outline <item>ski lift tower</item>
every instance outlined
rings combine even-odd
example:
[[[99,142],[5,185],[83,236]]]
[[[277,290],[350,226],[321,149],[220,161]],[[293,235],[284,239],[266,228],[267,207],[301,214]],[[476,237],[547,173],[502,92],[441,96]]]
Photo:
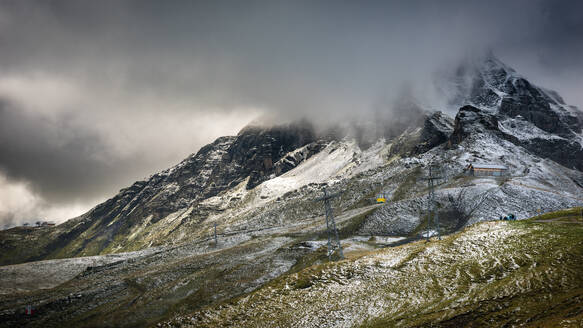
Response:
[[[215,247],[218,247],[218,243],[217,230],[217,224],[215,221],[214,226],[214,237]]]
[[[432,162],[428,166],[428,177],[422,179],[429,181],[428,182],[428,192],[427,225],[426,240],[429,241],[430,239],[430,229],[432,225],[431,223],[434,222],[434,227],[438,235],[439,240],[441,240],[440,230],[439,225],[439,220],[438,213],[436,208],[435,193],[435,181],[438,180],[443,179],[443,177],[438,166]]]
[[[315,201],[324,201],[328,240],[327,243],[327,252],[329,261],[332,261],[332,255],[335,249],[338,248],[340,257],[342,259],[344,259],[343,251],[339,239],[339,237],[335,222],[331,205],[331,199],[338,197],[341,193],[328,194],[327,188],[325,186],[323,191],[324,195],[320,197],[315,199]]]

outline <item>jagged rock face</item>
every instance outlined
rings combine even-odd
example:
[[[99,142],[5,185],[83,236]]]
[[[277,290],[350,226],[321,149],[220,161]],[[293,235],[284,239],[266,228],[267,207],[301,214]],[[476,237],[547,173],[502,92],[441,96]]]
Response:
[[[455,118],[454,125],[454,130],[450,138],[451,144],[459,144],[466,138],[472,134],[483,133],[487,131],[494,132],[499,132],[498,127],[498,122],[496,116],[490,114],[470,105],[466,105],[460,109]]]
[[[327,142],[323,140],[319,140],[308,144],[307,145],[289,153],[274,164],[273,167],[274,168],[273,173],[276,177],[286,172],[291,170],[296,167],[301,163],[309,158],[313,155],[319,152],[326,146]]]
[[[551,110],[549,104],[538,99],[525,96],[521,96],[516,98],[503,98],[500,107],[500,114],[506,115],[513,118],[519,115],[523,117],[541,129],[550,133],[559,133],[564,134],[569,130],[561,128],[559,115]]]
[[[567,137],[572,136],[572,128],[581,129],[577,127],[575,116],[566,114],[562,115],[558,112],[552,110],[551,105],[557,106],[564,105],[559,103],[545,94],[542,90],[535,87],[526,80],[522,78],[510,79],[506,82],[508,95],[501,100],[499,113],[513,118],[519,116],[521,116],[539,128],[547,132],[556,134]]]
[[[445,114],[439,111],[427,116],[426,117],[418,144],[414,150],[414,154],[420,154],[448,141],[453,131],[453,120]]]
[[[314,167],[329,171],[327,177],[340,178],[355,167],[380,167],[388,159],[402,159],[406,169],[415,164],[406,160],[425,153],[446,142],[456,145],[476,134],[493,134],[507,145],[528,150],[539,157],[546,157],[566,167],[583,171],[583,155],[580,112],[565,105],[557,94],[534,86],[501,63],[491,61],[475,80],[467,85],[466,105],[461,107],[454,121],[441,112],[423,116],[415,106],[404,104],[407,115],[395,118],[396,122],[374,121],[351,135],[340,128],[331,131],[326,139],[320,139],[310,124],[303,122],[284,126],[266,127],[251,126],[244,129],[236,136],[221,137],[174,167],[137,182],[80,217],[55,227],[55,232],[42,252],[22,256],[18,261],[44,258],[49,254],[54,257],[83,255],[117,251],[116,245],[124,245],[126,251],[133,247],[145,247],[168,241],[169,236],[182,240],[182,234],[209,226],[207,219],[220,213],[230,206],[236,207],[244,203],[239,196],[268,180],[290,171],[317,153],[327,155],[313,159],[326,164]],[[320,151],[331,144],[328,139],[344,139],[357,138],[373,150],[363,157],[357,154],[363,149],[362,143],[358,146],[342,141],[341,146],[325,152]],[[135,233],[157,224],[168,226],[168,231],[156,228],[143,243],[129,244]],[[276,181],[271,190],[264,190],[267,196],[277,193],[281,185],[294,186],[294,171],[291,177]],[[318,175],[308,169],[298,181]],[[269,182],[247,194],[259,193]],[[258,209],[253,214],[269,216]],[[573,180],[581,186],[580,175]],[[229,196],[224,198],[219,193],[228,191]],[[54,254],[57,249],[67,249],[62,253]],[[166,237],[158,240],[158,231]],[[264,194],[252,196],[263,200]],[[474,137],[469,143],[480,141]],[[374,141],[377,149],[369,144]],[[384,137],[385,141],[375,142]]]
[[[519,115],[514,119],[510,119],[501,115],[495,115],[490,112],[479,109],[469,105],[461,108],[455,120],[455,128],[449,142],[453,145],[457,144],[472,134],[476,134],[488,132],[524,148],[536,155],[541,157],[550,159],[566,167],[583,171],[583,148],[576,138],[570,139],[554,134],[546,134],[538,133],[533,126],[526,120]],[[541,129],[538,132],[545,131]]]
[[[249,127],[244,129],[235,137],[222,137],[204,147],[195,155],[188,158],[174,168],[152,176],[148,181],[140,181],[128,188],[123,190],[115,197],[93,211],[92,215],[114,217],[119,214],[129,215],[135,210],[135,218],[142,218],[146,215],[154,213],[154,221],[168,214],[195,202],[216,195],[220,192],[238,185],[249,177],[247,188],[253,188],[270,177],[284,173],[319,151],[323,144],[315,142],[315,132],[311,125],[304,123],[269,128]],[[288,153],[309,144],[305,149],[284,162],[280,162]]]
[[[203,206],[195,206],[200,202],[247,181],[246,188],[250,189],[268,179],[289,171],[325,147],[327,141],[316,141],[316,135],[312,126],[304,121],[299,123],[267,128],[257,127],[247,127],[236,136],[220,137],[212,143],[201,148],[196,154],[192,155],[174,167],[153,175],[149,179],[136,182],[128,188],[124,188],[115,196],[78,218],[69,221],[59,227],[60,234],[55,238],[55,247],[46,247],[46,251],[50,252],[58,248],[67,248],[68,255],[79,255],[90,247],[93,253],[106,249],[117,238],[127,238],[135,227],[154,223],[171,214],[183,209],[194,208],[191,215],[205,218],[207,209]],[[83,240],[83,244],[71,244],[76,240]],[[43,253],[39,257],[48,255]]]
[[[450,117],[440,111],[433,113],[424,115],[423,123],[417,126],[412,126],[400,136],[394,140],[391,150],[391,155],[414,156],[424,153],[435,147],[448,141],[453,131],[453,121]]]
[[[299,148],[316,141],[316,135],[312,126],[306,122],[300,123],[287,126],[274,127],[269,129],[254,127],[248,127],[240,132],[232,146],[229,150],[229,157],[226,161],[237,163],[242,169],[243,175],[251,177],[250,178],[246,188],[250,189],[258,185],[273,175],[278,175],[284,173],[298,164],[300,159],[305,159],[322,149],[320,144],[315,144],[304,151],[302,156],[294,157],[286,162],[277,164],[288,153]]]
[[[529,125],[521,125],[521,116],[518,116],[518,120],[511,120],[510,129],[506,129],[504,122],[509,120],[500,115],[495,115],[487,111],[468,105],[461,108],[456,116],[454,131],[451,136],[450,141],[452,145],[458,144],[470,135],[484,133],[488,132],[496,135],[526,149],[540,157],[548,158],[566,167],[583,171],[583,149],[580,143],[575,140],[571,140],[555,135],[542,135],[532,134],[532,131],[525,131],[533,128]]]
[[[455,119],[455,128],[450,140],[453,145],[459,143],[470,134],[481,133],[488,131],[527,149],[536,155],[550,159],[567,167],[583,171],[583,138],[581,134],[583,126],[583,113],[574,107],[565,105],[564,101],[556,92],[543,89],[532,84],[495,58],[490,56],[473,72],[474,76],[470,90],[460,104],[467,104],[461,107]]]

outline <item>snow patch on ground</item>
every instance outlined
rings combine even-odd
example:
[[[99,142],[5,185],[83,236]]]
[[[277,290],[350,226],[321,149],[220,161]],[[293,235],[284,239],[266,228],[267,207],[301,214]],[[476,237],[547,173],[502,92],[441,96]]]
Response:
[[[515,118],[508,118],[504,120],[498,122],[498,128],[503,132],[509,135],[512,135],[523,141],[527,140],[536,139],[536,138],[549,140],[552,139],[564,139],[556,135],[551,134],[537,127],[529,121],[524,120],[520,115]]]
[[[9,294],[17,292],[51,288],[69,280],[85,270],[89,267],[97,267],[113,263],[154,254],[160,252],[163,248],[150,248],[141,251],[95,256],[39,261],[13,265],[3,266],[0,267],[0,294]]]
[[[312,183],[332,182],[351,177],[355,174],[380,166],[385,162],[384,155],[387,147],[385,141],[381,139],[367,150],[363,151],[359,148],[355,140],[346,140],[339,142],[332,142],[324,149],[311,157],[292,170],[280,176],[265,182],[258,187],[258,194],[265,199],[271,199],[282,195],[290,191],[295,190],[305,185]]]

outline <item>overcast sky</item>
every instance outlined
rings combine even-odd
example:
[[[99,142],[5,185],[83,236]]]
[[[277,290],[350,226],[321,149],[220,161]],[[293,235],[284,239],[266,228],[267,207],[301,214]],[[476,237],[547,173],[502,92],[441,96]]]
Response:
[[[427,85],[435,71],[488,49],[534,83],[559,91],[568,103],[583,107],[583,7],[580,1],[525,0],[521,1],[221,1],[47,1],[1,0],[0,5],[0,226],[33,220],[40,217],[60,222],[79,214],[116,193],[120,188],[176,163],[218,136],[233,134],[250,121],[264,114],[283,120],[305,116],[319,121],[330,117],[365,116],[407,87],[422,95],[432,94]]]

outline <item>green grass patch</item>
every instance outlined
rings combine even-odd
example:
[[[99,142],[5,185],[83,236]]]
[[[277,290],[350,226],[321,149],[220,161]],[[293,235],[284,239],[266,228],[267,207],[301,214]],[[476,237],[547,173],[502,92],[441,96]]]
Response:
[[[320,247],[317,251],[311,252],[304,256],[298,259],[297,261],[290,269],[287,273],[289,274],[296,273],[305,269],[306,268],[328,261],[327,255],[327,251],[326,247]]]
[[[583,318],[583,225],[558,225],[530,220],[507,222],[485,222],[465,228],[461,231],[430,243],[420,241],[377,252],[395,252],[400,261],[387,270],[383,257],[367,260],[355,263],[353,259],[330,263],[318,263],[325,255],[325,247],[321,247],[318,254],[307,255],[286,274],[245,296],[244,302],[237,297],[220,305],[205,307],[205,313],[212,313],[217,316],[201,326],[211,327],[232,326],[262,327],[266,321],[278,326],[291,326],[298,321],[298,310],[305,317],[321,315],[327,309],[314,309],[313,313],[310,306],[330,302],[330,312],[341,308],[344,303],[336,301],[335,295],[324,292],[326,285],[350,284],[351,279],[357,278],[363,289],[347,288],[344,297],[357,303],[362,299],[386,296],[386,302],[392,303],[385,312],[365,319],[362,327],[428,327],[433,326],[456,327],[507,326],[523,325],[537,327],[556,326],[565,320],[574,320],[579,324]],[[388,273],[387,279],[373,275],[365,265],[376,267],[380,274]],[[488,242],[490,228],[499,242]],[[204,313],[194,313],[195,318],[204,318]],[[504,234],[505,229],[513,230],[511,234]],[[475,237],[466,239],[468,233]]]
[[[488,260],[487,264],[477,258],[451,263],[445,275],[440,274],[439,279],[455,279],[455,287],[460,295],[452,298],[441,299],[442,286],[430,287],[423,292],[436,300],[427,302],[422,306],[405,307],[404,311],[388,316],[382,316],[366,320],[360,327],[391,327],[395,326],[412,327],[468,327],[524,325],[528,327],[553,327],[557,326],[578,327],[583,321],[583,238],[583,225],[554,225],[526,220],[502,223],[514,228],[525,229],[529,233],[510,236],[505,242],[507,251]],[[400,268],[416,257],[423,247],[411,250],[409,255],[396,269]],[[450,243],[465,232],[460,232],[439,243]],[[555,217],[564,217],[565,213],[572,213],[572,209],[557,212]],[[429,272],[424,274],[426,281],[437,277]],[[527,257],[521,256],[523,250],[531,255]],[[466,298],[465,302],[459,302],[460,297]],[[408,286],[397,286],[402,289]]]
[[[581,217],[583,213],[583,207],[575,207],[573,208],[565,209],[557,211],[547,213],[530,218],[529,220],[550,220],[567,217],[581,218]]]

